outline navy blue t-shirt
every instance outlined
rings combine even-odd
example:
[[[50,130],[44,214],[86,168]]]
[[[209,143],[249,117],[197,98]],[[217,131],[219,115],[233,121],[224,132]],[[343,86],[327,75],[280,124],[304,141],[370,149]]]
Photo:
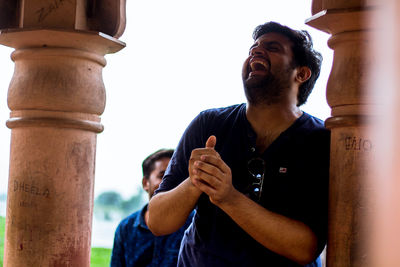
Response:
[[[171,190],[188,177],[188,162],[192,149],[204,147],[206,141],[211,134],[217,137],[216,150],[231,169],[233,186],[243,194],[252,181],[247,166],[249,160],[256,157],[261,157],[265,162],[265,175],[262,194],[259,204],[269,210],[299,221],[303,222],[311,228],[318,237],[318,251],[322,251],[326,243],[327,227],[327,218],[330,133],[324,126],[322,121],[304,112],[302,116],[298,119],[271,144],[262,154],[258,154],[256,147],[256,135],[246,117],[246,104],[241,104],[224,108],[212,109],[201,112],[190,124],[183,135],[172,158],[157,192]],[[274,267],[299,265],[265,248],[246,233],[225,213],[210,202],[207,194],[202,194],[196,206],[196,213],[193,224],[189,227],[184,236],[177,266],[199,267],[270,266]],[[311,266],[316,266],[314,261]]]

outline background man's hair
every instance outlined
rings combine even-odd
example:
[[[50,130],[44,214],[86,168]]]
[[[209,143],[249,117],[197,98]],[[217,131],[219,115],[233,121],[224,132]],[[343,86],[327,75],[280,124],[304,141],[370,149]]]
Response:
[[[312,91],[316,81],[320,74],[321,65],[322,61],[322,55],[318,51],[314,50],[313,45],[312,39],[308,32],[304,30],[294,30],[288,27],[275,22],[267,22],[267,23],[260,25],[256,27],[253,33],[253,39],[255,40],[264,34],[272,32],[284,35],[293,43],[292,49],[294,57],[293,60],[293,67],[306,66],[311,69],[311,77],[305,82],[301,85],[299,89],[298,100],[297,106],[301,106],[306,102],[308,97]]]
[[[155,162],[161,159],[166,158],[171,158],[174,152],[174,150],[172,149],[161,149],[151,154],[143,161],[142,166],[143,176],[147,179],[149,178],[151,173],[155,168]]]

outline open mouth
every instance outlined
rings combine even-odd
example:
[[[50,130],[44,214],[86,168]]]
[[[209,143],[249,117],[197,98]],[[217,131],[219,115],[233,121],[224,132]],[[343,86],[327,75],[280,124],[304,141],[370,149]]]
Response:
[[[269,68],[269,64],[266,61],[258,59],[254,59],[250,61],[249,66],[249,75],[250,77],[256,75],[263,75],[267,74]]]

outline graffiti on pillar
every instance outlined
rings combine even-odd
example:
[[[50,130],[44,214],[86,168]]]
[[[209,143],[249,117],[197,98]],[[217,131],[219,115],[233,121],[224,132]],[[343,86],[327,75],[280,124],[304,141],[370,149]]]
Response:
[[[84,175],[85,176],[93,170],[93,167],[91,163],[91,159],[93,158],[93,152],[92,145],[90,140],[85,140],[81,142],[74,142],[69,145],[67,157],[67,165],[69,169],[74,170],[75,174],[78,176]]]
[[[372,150],[372,144],[371,140],[359,137],[353,136],[347,136],[345,139],[345,148],[346,150],[361,151],[368,151]]]
[[[40,22],[44,21],[46,17],[59,8],[65,3],[67,2],[71,4],[74,4],[70,1],[72,0],[53,0],[45,6],[40,8],[36,11],[36,13],[38,16],[38,22]]]
[[[58,168],[54,168],[54,162],[47,159],[41,162],[33,161],[29,161],[25,163],[25,166],[19,175],[14,177],[13,178],[9,185],[9,190],[14,193],[22,193],[33,198],[37,199],[38,197],[43,198],[50,198],[52,191],[50,185],[51,177],[54,176],[53,172],[58,173]],[[21,202],[20,205],[22,207],[31,207],[36,206],[31,203],[25,202]],[[32,200],[34,199],[28,198]]]
[[[19,206],[21,207],[28,208],[37,208],[37,204],[35,203],[36,202],[23,200],[19,202]]]
[[[23,181],[20,181],[16,179],[14,181],[13,187],[13,191],[16,192],[20,192],[27,193],[33,195],[40,196],[48,198],[50,194],[50,192],[48,188],[41,188],[37,186],[34,184],[30,184]]]

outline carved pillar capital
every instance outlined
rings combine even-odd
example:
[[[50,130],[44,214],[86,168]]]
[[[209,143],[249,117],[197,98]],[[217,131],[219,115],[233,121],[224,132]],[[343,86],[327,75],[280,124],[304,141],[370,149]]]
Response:
[[[374,104],[369,101],[368,91],[364,89],[368,80],[367,66],[374,61],[373,55],[367,53],[367,45],[369,41],[369,36],[370,26],[365,23],[364,18],[369,16],[374,10],[373,6],[364,6],[360,0],[354,1],[312,1],[319,3],[315,5],[323,9],[305,21],[308,25],[332,35],[328,42],[328,46],[334,50],[334,57],[332,69],[329,78],[327,86],[327,101],[332,110],[332,117],[345,116],[356,116],[361,117],[370,115],[368,106]],[[327,126],[330,126],[331,119],[327,119]]]
[[[0,0],[0,29],[19,28],[29,29],[34,28],[48,28],[70,30],[85,30],[101,32],[113,37],[118,38],[123,34],[126,23],[126,0]]]
[[[41,29],[42,30],[11,30],[0,32],[0,43],[17,49],[12,53],[11,59],[15,62],[15,71],[9,87],[8,98],[8,106],[12,110],[10,120],[6,123],[9,128],[22,127],[26,124],[31,125],[35,122],[44,125],[50,124],[54,126],[80,128],[93,131],[97,133],[101,132],[103,128],[99,116],[103,113],[105,106],[105,89],[102,79],[102,69],[106,66],[105,54],[119,51],[124,45],[121,41],[100,33],[80,31],[66,31]]]

